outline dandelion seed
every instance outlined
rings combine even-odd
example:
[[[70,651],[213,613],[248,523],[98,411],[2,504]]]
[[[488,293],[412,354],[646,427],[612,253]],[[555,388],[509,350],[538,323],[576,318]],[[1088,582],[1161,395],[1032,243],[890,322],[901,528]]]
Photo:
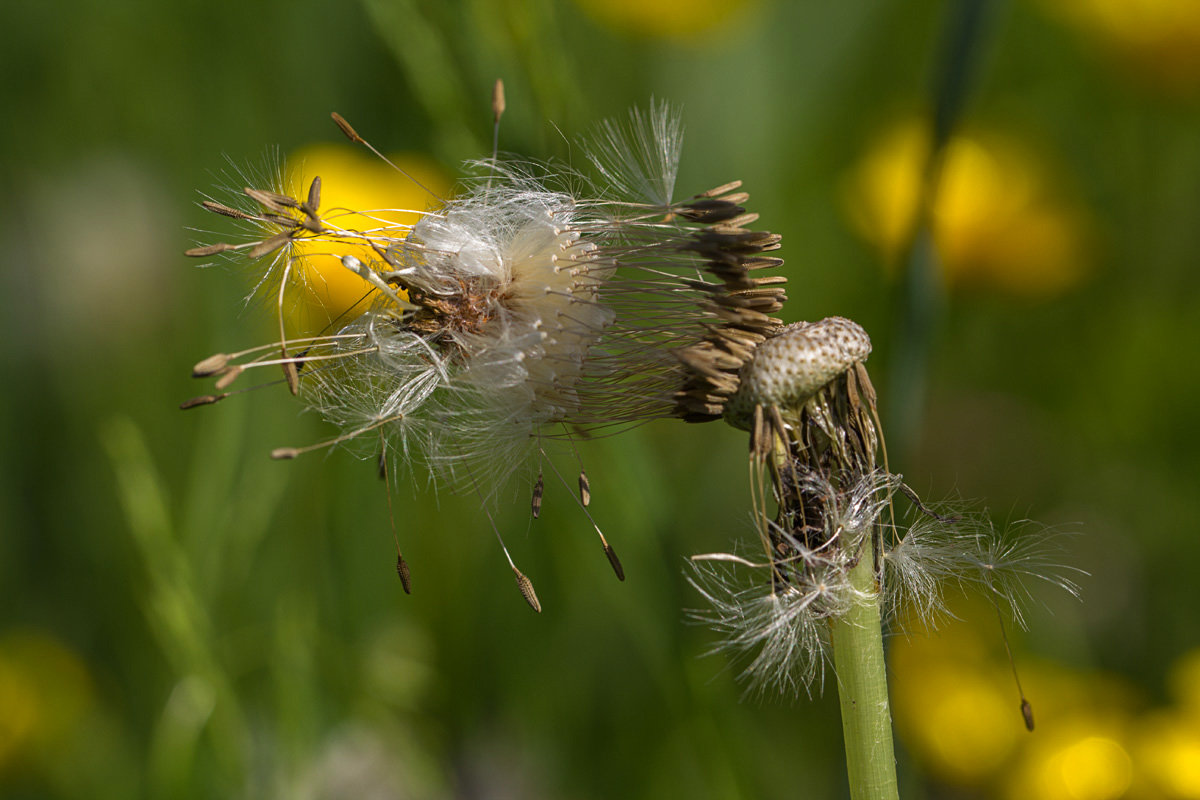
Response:
[[[226,354],[216,354],[197,363],[193,368],[192,375],[196,378],[208,377],[223,371],[228,363],[230,357]]]
[[[579,476],[579,492],[582,505],[586,506],[590,504],[590,483],[585,472],[581,469]]]
[[[536,612],[541,613],[542,609],[531,581],[520,570],[513,566],[512,568],[521,594],[530,606]]]
[[[220,393],[218,394],[211,394],[198,396],[185,401],[180,404],[180,409],[185,410],[205,405],[211,405],[229,396],[229,393]]]
[[[534,488],[531,501],[531,513],[533,518],[536,519],[540,517],[544,487],[544,482],[542,473],[540,470]]]
[[[222,370],[222,374],[214,383],[214,387],[219,391],[223,391],[231,385],[234,381],[244,370],[244,366],[240,365],[235,366]]]

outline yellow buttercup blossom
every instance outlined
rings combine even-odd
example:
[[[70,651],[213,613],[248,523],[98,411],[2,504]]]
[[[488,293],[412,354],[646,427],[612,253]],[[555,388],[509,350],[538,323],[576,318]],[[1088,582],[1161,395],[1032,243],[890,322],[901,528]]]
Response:
[[[758,4],[756,0],[576,0],[581,9],[598,22],[621,33],[654,38],[683,39],[696,37],[723,28]]]
[[[1049,11],[1080,31],[1100,47],[1141,75],[1165,88],[1189,91],[1200,88],[1200,4],[1193,0],[1041,0],[1041,4]]]
[[[423,212],[449,193],[449,180],[431,161],[415,155],[397,156],[391,159],[430,192],[376,157],[361,154],[355,147],[341,144],[319,144],[300,149],[289,157],[285,185],[300,197],[316,175],[322,179],[321,205],[329,219],[342,226],[363,230],[414,225]],[[344,256],[353,256],[366,263],[377,260],[369,245],[298,238],[292,244],[294,286],[298,287],[292,320],[298,331],[311,333],[340,328],[368,309],[376,291],[341,263]]]
[[[1084,277],[1088,266],[1086,247],[1087,227],[1083,213],[1060,197],[1047,170],[1021,147],[999,136],[962,134],[952,138],[944,151],[942,165],[931,194],[930,221],[945,283],[950,288],[993,289],[1024,296],[1051,296],[1074,286]],[[923,183],[931,146],[928,126],[913,119],[885,132],[848,174],[844,183],[844,207],[855,230],[879,250],[887,265],[897,268],[913,236],[923,198]]]

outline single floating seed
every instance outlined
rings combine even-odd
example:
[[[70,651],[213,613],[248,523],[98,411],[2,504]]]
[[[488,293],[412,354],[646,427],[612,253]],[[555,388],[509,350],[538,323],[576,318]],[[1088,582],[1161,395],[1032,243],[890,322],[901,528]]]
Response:
[[[341,115],[336,112],[331,112],[331,117],[335,123],[347,138],[356,143],[363,143],[364,141],[353,128]]]
[[[228,393],[222,393],[218,394],[214,394],[198,396],[185,401],[179,405],[180,410],[185,410],[200,406],[212,404],[217,402],[228,396]]]
[[[1032,707],[1028,700],[1023,699],[1021,705],[1021,710],[1027,732],[1033,732],[1035,727]]]
[[[590,484],[585,472],[582,469],[579,476],[579,486],[582,505],[586,507],[590,504]]]
[[[403,558],[401,554],[397,553],[396,571],[401,582],[405,593],[411,595],[411,585],[409,568],[407,563]]]
[[[606,556],[616,575],[620,581],[625,581],[625,575],[620,560],[611,545],[604,541],[603,548]]]
[[[543,474],[539,471],[538,477],[534,487],[531,503],[531,511],[534,519],[539,518],[542,505],[542,500],[544,488]]]
[[[498,122],[500,118],[506,109],[505,95],[503,82],[501,79],[497,79],[493,87],[492,100],[492,107],[494,118],[494,122]]]
[[[518,569],[514,565],[513,569],[520,592],[530,606],[535,612],[540,613],[542,609],[535,592],[531,581]]]

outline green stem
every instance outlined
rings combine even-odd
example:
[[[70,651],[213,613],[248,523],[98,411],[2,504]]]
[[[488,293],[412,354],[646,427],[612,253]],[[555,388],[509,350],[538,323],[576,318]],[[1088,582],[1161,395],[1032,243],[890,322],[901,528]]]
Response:
[[[898,793],[878,591],[875,580],[873,543],[868,538],[858,564],[850,573],[852,586],[864,595],[846,614],[831,623],[834,666],[838,682],[851,800],[898,800]]]

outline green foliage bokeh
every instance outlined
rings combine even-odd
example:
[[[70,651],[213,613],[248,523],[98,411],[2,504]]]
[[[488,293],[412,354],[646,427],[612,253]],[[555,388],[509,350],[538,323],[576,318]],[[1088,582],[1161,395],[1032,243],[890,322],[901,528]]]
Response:
[[[8,5],[0,12],[0,63],[8,123],[0,129],[0,332],[0,784],[4,797],[837,797],[844,782],[833,684],[815,699],[747,703],[726,656],[702,657],[715,640],[684,615],[701,600],[686,581],[686,558],[752,536],[744,438],[726,427],[658,423],[582,446],[597,520],[620,553],[630,580],[619,585],[567,492],[548,483],[543,517],[530,522],[525,485],[503,498],[497,522],[536,586],[546,613],[528,613],[473,495],[402,483],[395,509],[415,592],[405,597],[394,574],[386,502],[372,466],[340,451],[279,464],[266,458],[272,447],[315,441],[329,432],[282,390],[266,390],[183,415],[177,403],[200,391],[187,372],[200,357],[264,339],[263,309],[241,306],[248,276],[181,257],[214,223],[196,205],[222,169],[339,135],[328,115],[338,110],[380,149],[423,151],[453,171],[491,146],[490,83],[502,76],[509,91],[501,147],[535,157],[570,157],[569,137],[652,96],[680,104],[686,128],[680,194],[742,178],[765,228],[784,234],[790,321],[838,314],[857,318],[877,342],[870,365],[886,405],[898,287],[844,219],[843,176],[879,129],[927,106],[945,10],[938,2],[752,3],[726,27],[682,42],[609,30],[571,4],[506,0],[222,3],[76,2]],[[1017,650],[1077,669],[1117,672],[1151,702],[1164,693],[1165,666],[1200,641],[1193,585],[1200,541],[1194,521],[1200,345],[1199,102],[1129,81],[1027,1],[995,13],[965,118],[1024,136],[1052,157],[1094,222],[1090,279],[1058,297],[1033,301],[980,292],[950,297],[934,340],[921,431],[900,469],[923,495],[984,498],[1000,520],[1027,517],[1079,531],[1063,560],[1089,571],[1082,604],[1049,597],[1052,614],[1035,611]]]

